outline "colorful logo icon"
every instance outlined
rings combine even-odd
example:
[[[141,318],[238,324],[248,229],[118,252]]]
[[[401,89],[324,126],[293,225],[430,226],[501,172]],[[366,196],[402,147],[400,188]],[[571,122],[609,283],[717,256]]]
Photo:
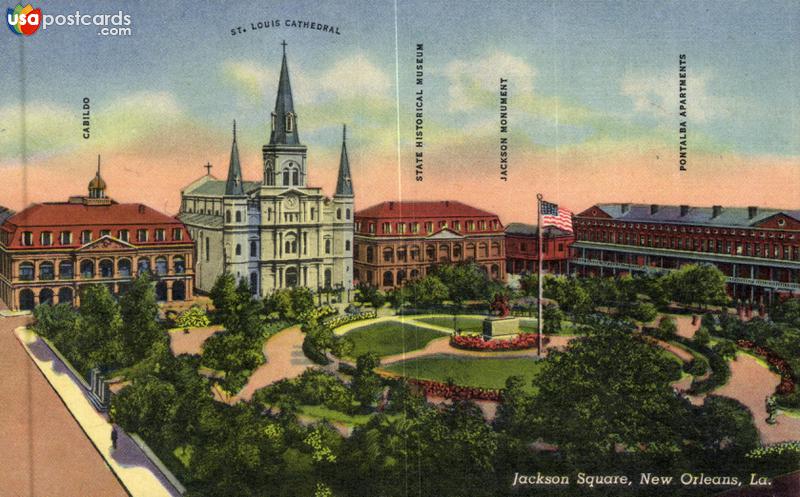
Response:
[[[7,8],[7,24],[10,30],[15,34],[19,36],[29,36],[35,33],[39,28],[42,21],[42,16],[41,9],[35,9],[29,4],[24,7],[19,3],[14,9]]]

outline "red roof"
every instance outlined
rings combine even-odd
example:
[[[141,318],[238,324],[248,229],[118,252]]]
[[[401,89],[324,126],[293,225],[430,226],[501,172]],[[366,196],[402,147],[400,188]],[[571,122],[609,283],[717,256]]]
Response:
[[[113,203],[109,205],[86,205],[75,203],[60,202],[54,203],[33,204],[5,221],[20,228],[27,227],[58,227],[104,225],[131,225],[168,224],[183,225],[180,221],[173,217],[159,212],[143,204],[123,204]]]
[[[496,214],[456,201],[444,200],[446,201],[386,201],[356,212],[356,217],[373,218],[432,218],[455,217],[497,217]]]

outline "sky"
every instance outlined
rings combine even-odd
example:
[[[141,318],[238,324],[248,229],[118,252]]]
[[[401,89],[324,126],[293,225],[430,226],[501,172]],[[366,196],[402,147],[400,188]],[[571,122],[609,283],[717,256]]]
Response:
[[[232,121],[236,120],[244,174],[250,180],[261,179],[261,148],[268,140],[268,125],[277,87],[283,39],[286,47],[300,139],[308,148],[309,182],[333,194],[344,123],[358,209],[386,200],[455,199],[496,212],[504,223],[536,221],[535,193],[577,212],[597,202],[752,205],[800,209],[800,54],[800,10],[794,2],[691,1],[571,2],[302,1],[220,2],[36,2],[44,14],[129,14],[132,21],[130,36],[101,36],[96,26],[51,26],[25,38],[3,28],[0,38],[5,53],[0,70],[0,205],[18,210],[32,202],[54,201],[85,192],[100,154],[109,195],[121,202],[143,202],[172,215],[178,210],[181,189],[202,175],[209,161],[214,175],[223,179],[229,159]],[[423,44],[423,181],[415,177],[416,46]],[[679,55],[687,60],[687,117],[678,116]],[[508,134],[500,133],[500,77],[509,80]],[[339,34],[285,26],[288,19],[335,25]],[[678,171],[680,121],[687,126],[687,171]],[[508,174],[504,182],[500,173],[500,136],[508,137]],[[90,139],[82,138],[82,99],[90,98]],[[250,23],[280,20],[280,26],[253,30]]]

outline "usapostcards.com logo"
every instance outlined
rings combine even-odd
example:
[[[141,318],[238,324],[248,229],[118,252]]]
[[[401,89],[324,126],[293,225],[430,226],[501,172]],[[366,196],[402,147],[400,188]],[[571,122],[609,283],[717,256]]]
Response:
[[[128,36],[132,34],[131,23],[131,16],[120,11],[114,14],[98,14],[92,15],[82,14],[78,10],[72,14],[64,15],[60,14],[56,15],[42,14],[41,9],[34,8],[29,4],[25,6],[18,4],[14,9],[8,7],[6,21],[10,30],[18,36],[29,36],[37,32],[40,26],[44,31],[50,26],[99,26],[98,35],[105,36]]]

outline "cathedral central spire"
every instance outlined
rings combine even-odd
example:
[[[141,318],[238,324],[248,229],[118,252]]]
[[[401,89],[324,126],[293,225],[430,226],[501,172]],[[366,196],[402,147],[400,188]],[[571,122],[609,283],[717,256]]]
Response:
[[[244,195],[243,182],[236,135],[236,123],[234,119],[233,126],[233,138],[231,154],[227,180],[226,182],[225,195]]]
[[[292,94],[287,62],[286,51],[286,44],[284,40],[283,44],[283,54],[276,101],[274,110],[272,114],[270,144],[298,145],[300,143],[297,128],[297,117],[294,111]]]

